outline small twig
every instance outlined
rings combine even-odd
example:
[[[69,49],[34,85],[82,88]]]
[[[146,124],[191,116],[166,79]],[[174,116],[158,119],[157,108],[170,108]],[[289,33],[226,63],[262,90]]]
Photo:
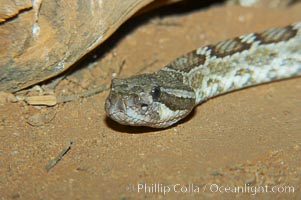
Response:
[[[109,89],[108,85],[104,84],[96,88],[86,91],[83,92],[78,94],[67,96],[58,96],[57,99],[57,103],[63,103],[75,100],[82,97],[87,97],[92,96],[96,94],[100,93],[108,89]],[[115,76],[119,76],[119,75],[123,69],[123,68],[125,64],[125,60],[123,60],[120,64],[117,73],[116,72]]]
[[[124,66],[126,63],[126,61],[125,60],[121,60],[123,61],[119,64],[118,73],[117,71],[116,76],[119,76],[122,71]]]
[[[45,168],[47,172],[57,164],[62,158],[71,148],[71,146],[73,142],[71,141],[69,141],[69,142],[65,148],[57,155],[57,157],[50,161],[48,165]]]
[[[149,67],[153,66],[154,64],[158,62],[158,59],[156,59],[152,61],[148,63],[147,63],[140,68],[135,74],[139,74]]]
[[[54,91],[57,86],[67,75],[68,74],[65,74],[61,75],[61,76],[54,79],[52,81],[46,85],[45,86],[47,90],[52,90]]]
[[[92,96],[94,95],[102,92],[109,88],[105,83],[104,85],[102,85],[96,88],[86,91],[83,92],[78,94],[67,96],[58,96],[57,99],[57,103],[63,103],[75,100],[76,99],[83,97],[87,97]]]

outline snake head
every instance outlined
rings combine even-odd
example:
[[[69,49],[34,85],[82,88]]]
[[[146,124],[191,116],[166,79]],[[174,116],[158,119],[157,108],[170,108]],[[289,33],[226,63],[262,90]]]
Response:
[[[189,114],[195,105],[195,92],[189,87],[184,85],[176,80],[166,80],[166,77],[159,76],[155,74],[144,74],[124,79],[113,79],[111,85],[111,91],[105,102],[105,109],[108,117],[124,125],[141,126],[147,126],[157,128],[165,128],[175,123]]]

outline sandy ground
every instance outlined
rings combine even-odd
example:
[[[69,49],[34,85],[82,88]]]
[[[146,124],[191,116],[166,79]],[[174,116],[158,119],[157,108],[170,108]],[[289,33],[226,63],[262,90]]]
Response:
[[[121,126],[107,118],[104,111],[104,102],[109,91],[52,107],[35,107],[22,103],[1,103],[0,110],[0,199],[152,199],[184,199],[213,197],[221,199],[230,199],[234,196],[249,199],[255,196],[264,199],[301,199],[301,78],[295,78],[238,91],[212,99],[196,108],[193,114],[176,126],[163,130],[134,127]],[[200,46],[245,33],[259,31],[272,27],[285,25],[301,19],[301,3],[287,9],[281,10],[262,8],[244,8],[237,6],[218,5],[185,10],[177,7],[138,16],[121,27],[115,35],[75,66],[80,69],[67,75],[54,90],[56,94],[71,94],[90,89],[97,85],[109,84],[114,73],[121,77],[125,77],[142,72],[154,72],[181,54]],[[48,171],[44,167],[67,146],[69,141],[73,142],[70,149],[56,165]],[[244,187],[244,191],[234,192],[235,186]],[[258,186],[266,190],[255,193],[254,189]]]

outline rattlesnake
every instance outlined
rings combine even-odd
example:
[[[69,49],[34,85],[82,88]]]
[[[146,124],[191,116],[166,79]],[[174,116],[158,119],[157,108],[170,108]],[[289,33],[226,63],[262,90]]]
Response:
[[[176,59],[158,72],[138,75],[126,79],[116,78],[112,80],[110,93],[105,103],[105,109],[109,117],[122,124],[137,126],[146,126],[158,128],[168,127],[177,122],[189,114],[195,106],[203,102],[212,97],[231,91],[276,80],[288,78],[301,75],[301,22],[300,22],[280,28],[275,28],[267,30],[261,33],[252,33],[219,42],[214,45],[210,45],[199,48]]]

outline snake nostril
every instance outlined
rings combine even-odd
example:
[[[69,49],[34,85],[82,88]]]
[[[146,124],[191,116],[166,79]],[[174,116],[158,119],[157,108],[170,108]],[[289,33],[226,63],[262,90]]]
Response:
[[[141,104],[141,108],[143,111],[147,111],[148,109],[148,105],[146,104]]]

